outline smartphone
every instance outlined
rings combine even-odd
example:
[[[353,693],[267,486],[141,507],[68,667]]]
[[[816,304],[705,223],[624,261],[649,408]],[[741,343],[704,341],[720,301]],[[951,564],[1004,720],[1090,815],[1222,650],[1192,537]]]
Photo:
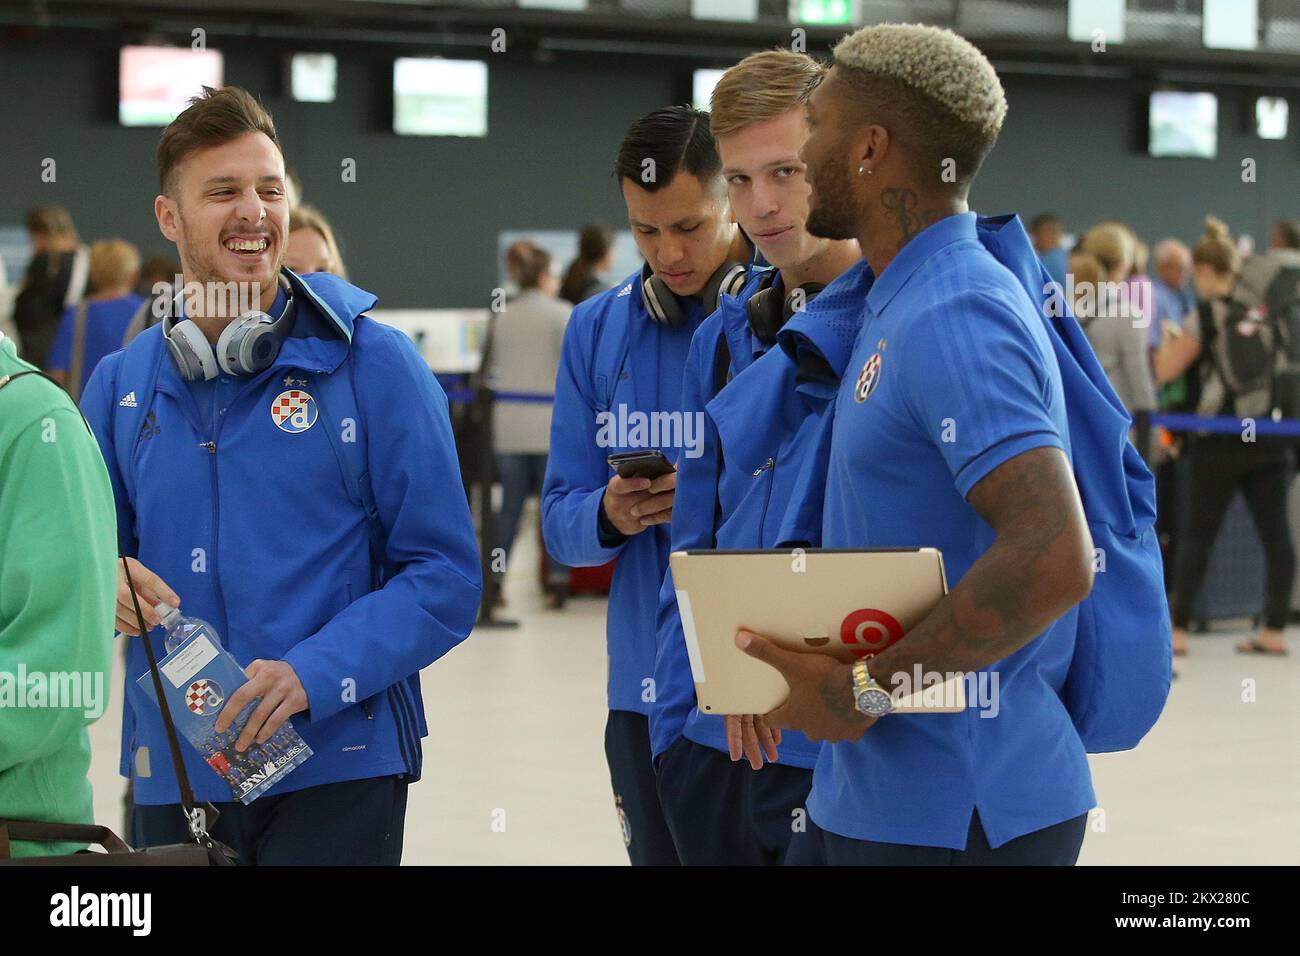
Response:
[[[675,468],[657,448],[645,451],[638,451],[614,454],[607,457],[607,461],[620,477],[627,479],[634,478],[643,478],[654,479],[673,472]]]

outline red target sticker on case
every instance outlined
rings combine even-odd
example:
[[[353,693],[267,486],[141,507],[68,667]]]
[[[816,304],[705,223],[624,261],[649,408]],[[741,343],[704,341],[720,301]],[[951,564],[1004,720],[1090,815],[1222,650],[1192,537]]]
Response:
[[[868,608],[855,610],[846,616],[841,625],[841,640],[857,658],[866,658],[879,653],[900,640],[904,634],[901,624],[891,615],[881,610]]]

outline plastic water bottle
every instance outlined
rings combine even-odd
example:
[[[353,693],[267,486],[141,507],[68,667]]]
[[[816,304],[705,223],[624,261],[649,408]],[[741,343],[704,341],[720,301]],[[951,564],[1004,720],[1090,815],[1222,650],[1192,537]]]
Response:
[[[221,643],[213,626],[202,619],[182,615],[178,608],[174,608],[163,602],[159,602],[153,608],[161,619],[161,625],[166,635],[164,645],[165,653],[170,654],[185,641],[199,633],[205,633],[215,646],[220,647]]]

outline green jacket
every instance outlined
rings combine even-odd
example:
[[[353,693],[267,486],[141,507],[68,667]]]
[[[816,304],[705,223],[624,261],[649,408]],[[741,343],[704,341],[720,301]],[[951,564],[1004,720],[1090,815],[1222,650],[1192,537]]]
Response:
[[[105,711],[110,683],[116,600],[116,516],[110,482],[100,451],[69,396],[44,378],[27,375],[0,388],[0,817],[56,822],[93,823],[92,791],[88,778],[90,755],[87,727]],[[15,342],[0,335],[0,378],[34,368],[16,357]],[[13,856],[71,852],[76,846],[13,843]]]

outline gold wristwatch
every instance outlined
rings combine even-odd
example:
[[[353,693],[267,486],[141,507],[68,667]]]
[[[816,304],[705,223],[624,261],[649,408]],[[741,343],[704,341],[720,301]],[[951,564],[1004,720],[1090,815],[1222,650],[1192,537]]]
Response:
[[[869,717],[878,718],[892,712],[894,705],[892,695],[879,684],[868,672],[866,659],[859,659],[852,666],[852,685],[855,709]]]

